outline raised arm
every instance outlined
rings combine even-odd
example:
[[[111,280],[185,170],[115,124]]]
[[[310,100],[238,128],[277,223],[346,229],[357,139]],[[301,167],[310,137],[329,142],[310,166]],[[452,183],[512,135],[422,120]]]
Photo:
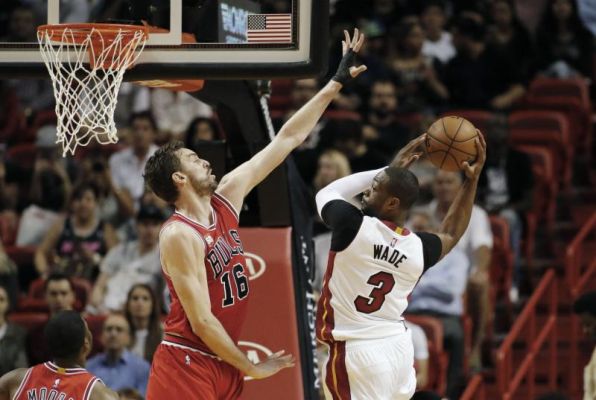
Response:
[[[345,39],[342,43],[344,56],[334,77],[309,101],[301,108],[285,123],[272,141],[262,150],[249,160],[222,178],[217,192],[227,198],[237,210],[241,209],[242,203],[247,194],[285,160],[286,157],[306,139],[328,106],[346,82],[358,75],[367,68],[363,65],[357,67],[353,66],[355,55],[363,45],[364,37],[356,28],[352,39],[345,30]]]
[[[466,162],[462,163],[466,178],[448,211],[437,234],[441,240],[442,244],[442,249],[441,258],[443,258],[457,243],[465,231],[469,223],[476,194],[478,180],[486,158],[486,144],[482,135],[478,130],[478,138],[475,138],[478,157],[472,166]]]
[[[164,229],[161,236],[160,249],[166,272],[171,279],[194,333],[220,358],[238,369],[245,374],[257,378],[264,378],[272,375],[284,368],[293,366],[294,360],[290,355],[282,356],[282,352],[277,353],[264,362],[254,365],[241,350],[237,347],[220,322],[211,312],[211,304],[208,289],[206,270],[204,263],[204,246],[199,237],[190,228],[180,224],[174,223]]]

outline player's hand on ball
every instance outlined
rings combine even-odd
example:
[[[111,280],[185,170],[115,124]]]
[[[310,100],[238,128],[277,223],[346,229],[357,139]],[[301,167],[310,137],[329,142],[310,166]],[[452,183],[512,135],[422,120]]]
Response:
[[[407,168],[411,165],[421,157],[423,153],[422,146],[426,138],[426,134],[423,134],[418,137],[412,140],[401,149],[396,156],[391,164],[393,166],[403,168]]]
[[[351,79],[356,77],[367,69],[366,65],[361,65],[357,67],[354,64],[356,55],[361,48],[364,42],[364,34],[360,33],[358,29],[355,27],[353,36],[351,38],[349,32],[344,29],[344,34],[345,38],[342,42],[342,51],[343,57],[339,65],[336,73],[332,79],[333,80],[343,85],[344,84]]]
[[[254,365],[253,369],[247,374],[251,377],[257,379],[263,379],[273,375],[277,373],[281,370],[287,368],[293,367],[295,364],[295,360],[293,356],[289,354],[285,355],[284,356],[285,350],[282,350],[269,356],[267,360]]]
[[[476,147],[477,151],[477,157],[475,161],[471,165],[466,161],[462,162],[462,168],[467,178],[471,180],[478,179],[483,167],[486,160],[486,143],[484,138],[481,132],[477,129],[478,136],[476,137],[475,142]]]

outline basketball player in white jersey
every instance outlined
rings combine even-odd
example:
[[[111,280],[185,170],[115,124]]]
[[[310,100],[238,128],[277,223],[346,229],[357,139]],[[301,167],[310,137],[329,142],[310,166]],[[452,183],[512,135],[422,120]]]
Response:
[[[445,256],[456,244],[465,231],[469,221],[477,187],[478,179],[486,158],[486,143],[480,134],[476,140],[478,155],[476,163],[462,165],[466,179],[447,214],[438,233],[410,232],[403,227],[409,209],[417,199],[419,190],[417,178],[406,168],[420,157],[418,149],[427,135],[423,135],[407,144],[388,168],[354,174],[336,181],[319,191],[316,197],[317,209],[322,219],[332,230],[331,250],[317,311],[317,339],[329,346],[329,355],[323,375],[325,398],[335,400],[360,399],[389,400],[411,399],[416,387],[411,335],[404,324],[402,315],[408,304],[407,299],[423,272]],[[354,198],[363,192],[360,206],[355,206]]]

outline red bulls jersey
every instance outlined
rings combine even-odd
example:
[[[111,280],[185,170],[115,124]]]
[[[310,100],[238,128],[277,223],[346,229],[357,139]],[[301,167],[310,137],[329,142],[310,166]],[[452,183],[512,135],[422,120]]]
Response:
[[[12,400],[39,400],[44,399],[67,400],[85,400],[89,399],[95,384],[101,380],[82,368],[74,368],[64,369],[51,362],[47,362],[32,367],[28,369],[22,382]]]
[[[204,266],[206,273],[212,313],[221,323],[234,342],[237,342],[243,322],[246,316],[249,292],[249,285],[242,245],[238,232],[238,215],[227,199],[215,193],[211,198],[212,218],[211,226],[205,226],[178,212],[174,213],[164,225],[162,231],[169,225],[175,223],[182,223],[192,228],[197,234],[197,239],[203,242],[205,250]],[[213,353],[192,330],[188,319],[171,280],[164,269],[164,276],[170,291],[171,299],[170,311],[165,322],[165,341],[189,347],[213,355]],[[197,268],[201,265],[197,261]]]

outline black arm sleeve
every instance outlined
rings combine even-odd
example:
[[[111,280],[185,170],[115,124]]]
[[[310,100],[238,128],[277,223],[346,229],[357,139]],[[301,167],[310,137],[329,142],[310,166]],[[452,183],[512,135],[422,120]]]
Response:
[[[442,244],[440,238],[436,235],[431,233],[423,232],[416,232],[417,236],[421,239],[423,247],[424,267],[425,271],[432,266],[438,262],[441,255],[442,249]]]
[[[323,207],[321,214],[323,221],[332,229],[331,251],[341,251],[346,249],[354,239],[359,230],[363,220],[363,215],[361,211],[350,203],[343,200],[332,200]]]

